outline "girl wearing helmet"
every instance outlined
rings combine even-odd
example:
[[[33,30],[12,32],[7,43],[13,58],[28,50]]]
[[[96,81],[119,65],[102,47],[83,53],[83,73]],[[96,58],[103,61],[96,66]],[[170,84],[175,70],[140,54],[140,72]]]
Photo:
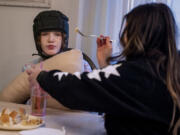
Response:
[[[42,61],[52,57],[57,54],[70,50],[72,49],[68,47],[69,30],[68,17],[59,11],[53,10],[46,10],[48,11],[43,11],[38,14],[34,19],[33,28],[34,39],[36,47],[38,53],[32,55],[39,55],[40,57],[32,62],[34,64],[40,63]],[[84,71],[89,72],[93,71],[92,70],[89,64],[86,60],[83,59],[84,69]],[[24,71],[28,68],[29,68],[27,64],[23,67],[23,71]],[[28,98],[27,104],[31,103],[30,102],[30,100]],[[62,106],[61,109],[67,109]]]
[[[33,61],[34,64],[36,64],[53,56],[62,52],[67,51],[72,49],[70,48],[68,48],[69,28],[68,20],[69,20],[67,16],[62,13],[62,12],[54,10],[46,10],[48,11],[43,11],[38,14],[34,19],[33,28],[34,39],[37,51],[38,51],[38,53],[32,55],[38,55],[41,57],[40,58]],[[86,60],[83,60],[84,67],[84,71],[90,72],[92,69],[89,64]],[[26,65],[23,69],[23,72],[26,68]]]

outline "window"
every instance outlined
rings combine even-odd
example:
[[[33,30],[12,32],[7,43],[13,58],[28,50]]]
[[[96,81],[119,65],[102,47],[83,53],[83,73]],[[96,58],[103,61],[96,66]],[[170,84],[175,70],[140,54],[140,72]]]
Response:
[[[178,28],[178,38],[177,42],[178,40],[177,45],[178,49],[180,50],[180,31],[179,33],[180,29],[180,7],[179,9],[180,1],[178,0],[173,0],[170,6],[171,6],[173,12],[175,17]]]

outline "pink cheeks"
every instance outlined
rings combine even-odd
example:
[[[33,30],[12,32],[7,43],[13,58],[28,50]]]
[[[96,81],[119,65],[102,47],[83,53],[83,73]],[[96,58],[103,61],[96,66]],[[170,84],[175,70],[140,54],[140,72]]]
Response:
[[[42,32],[41,35],[41,39],[40,41],[41,47],[44,53],[51,56],[51,55],[55,55],[56,54],[60,51],[62,42],[62,36],[61,32],[53,31],[50,31],[46,32]]]

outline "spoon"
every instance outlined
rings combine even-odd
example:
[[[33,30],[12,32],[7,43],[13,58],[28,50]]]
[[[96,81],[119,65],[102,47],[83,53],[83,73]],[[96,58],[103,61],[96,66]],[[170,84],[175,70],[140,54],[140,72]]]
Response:
[[[77,26],[75,29],[75,32],[79,33],[81,36],[88,38],[89,37],[93,37],[97,38],[99,36],[95,35],[87,35],[81,32]],[[110,42],[115,42],[115,40],[110,40]]]

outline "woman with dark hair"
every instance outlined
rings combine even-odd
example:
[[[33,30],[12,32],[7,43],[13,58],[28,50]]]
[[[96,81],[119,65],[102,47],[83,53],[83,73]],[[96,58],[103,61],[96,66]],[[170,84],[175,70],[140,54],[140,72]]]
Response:
[[[176,46],[176,27],[175,20],[171,11],[167,5],[160,3],[148,3],[150,4],[141,5],[135,8],[124,16],[124,27],[123,32],[120,32],[120,40],[124,49],[120,55],[115,57],[111,57],[112,49],[112,45],[109,37],[100,36],[97,40],[97,58],[101,69],[93,71],[89,73],[76,73],[72,74],[54,70],[47,72],[36,68],[28,70],[29,80],[32,83],[38,81],[41,87],[60,102],[64,105],[72,109],[77,109],[90,111],[103,112],[105,113],[105,126],[108,134],[125,135],[164,135],[177,134],[180,123],[179,117],[180,115],[179,109],[180,109],[180,63]],[[110,60],[118,60],[118,63],[114,65],[109,65]]]

